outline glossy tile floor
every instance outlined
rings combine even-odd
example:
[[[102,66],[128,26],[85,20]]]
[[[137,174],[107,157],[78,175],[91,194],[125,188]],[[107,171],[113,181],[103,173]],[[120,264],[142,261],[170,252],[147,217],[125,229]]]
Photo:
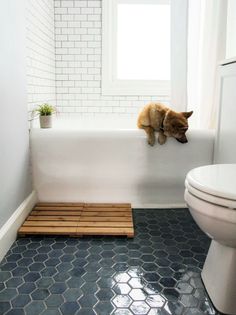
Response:
[[[183,209],[171,210],[143,210],[133,210],[136,234],[134,239],[130,239],[115,237],[87,237],[79,239],[75,238],[53,237],[30,237],[18,239],[0,265],[0,314],[17,315],[27,314],[32,315],[94,315],[139,315],[143,314],[156,315],[184,314],[188,315],[209,314],[218,314],[212,306],[201,282],[200,273],[209,245],[210,241],[198,228],[187,210]]]

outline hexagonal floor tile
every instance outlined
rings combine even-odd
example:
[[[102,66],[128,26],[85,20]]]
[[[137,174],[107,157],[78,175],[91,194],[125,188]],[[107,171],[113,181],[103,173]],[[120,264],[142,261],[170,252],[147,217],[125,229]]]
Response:
[[[164,277],[162,278],[161,278],[159,282],[163,287],[168,288],[173,288],[175,285],[176,284],[176,280],[172,278],[168,277]]]
[[[17,292],[15,288],[14,288],[7,288],[3,290],[0,293],[0,301],[11,301],[15,296],[16,298]]]
[[[166,301],[165,298],[161,295],[163,294],[156,294],[154,295],[149,295],[146,300],[146,303],[152,308],[159,308],[163,307]]]
[[[130,277],[128,273],[124,272],[120,272],[118,273],[114,276],[114,280],[117,282],[126,283],[130,280]]]
[[[25,307],[25,311],[27,315],[38,314],[39,314],[45,310],[45,306],[43,302],[44,301],[33,301]]]
[[[66,302],[61,305],[60,310],[63,315],[67,315],[76,314],[76,313],[80,308],[79,304],[76,302]]]
[[[113,291],[109,288],[103,288],[105,289],[100,289],[96,294],[96,295],[98,299],[98,300],[103,301],[107,301],[111,300],[114,295]]]
[[[79,288],[70,288],[66,290],[63,294],[63,296],[65,300],[66,301],[70,302],[77,301],[83,294],[82,290]]]
[[[95,307],[95,310],[97,314],[102,315],[112,314],[113,309],[114,309],[113,305],[110,302],[104,301],[100,302],[98,302]]]
[[[127,284],[125,283],[118,283],[112,288],[115,293],[115,294],[119,295],[122,294],[120,295],[125,295],[129,293],[131,291],[131,287]]]
[[[30,295],[24,294],[20,294],[18,295],[11,301],[13,309],[14,308],[22,308],[28,304],[31,300],[29,296]]]
[[[50,293],[55,294],[62,294],[67,288],[66,284],[62,282],[56,282],[58,283],[54,283],[49,289]]]
[[[132,299],[127,295],[117,295],[112,301],[116,307],[123,308],[127,308],[132,303]]]
[[[62,295],[58,294],[51,294],[45,301],[45,302],[48,307],[52,307],[57,308],[64,303],[64,299]]]
[[[133,302],[131,306],[130,307],[130,308],[134,315],[143,315],[147,314],[150,309],[149,305],[143,301],[136,301],[134,302]]]

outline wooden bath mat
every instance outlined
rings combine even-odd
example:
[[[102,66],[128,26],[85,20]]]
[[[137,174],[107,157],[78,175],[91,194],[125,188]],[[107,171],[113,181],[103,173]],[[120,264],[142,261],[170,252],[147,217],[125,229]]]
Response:
[[[91,235],[115,235],[133,237],[134,235],[134,231],[131,204],[110,204],[106,203],[102,204],[98,203],[37,203],[21,227],[18,231],[18,236],[33,235],[31,234],[58,235],[80,236]]]

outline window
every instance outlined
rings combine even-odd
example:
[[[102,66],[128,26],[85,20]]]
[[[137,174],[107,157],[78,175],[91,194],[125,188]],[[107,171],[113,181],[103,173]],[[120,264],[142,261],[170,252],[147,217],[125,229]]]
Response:
[[[171,31],[171,15],[170,0],[103,0],[103,46],[102,91],[104,95],[166,95],[170,96],[170,70],[171,58],[170,53]]]

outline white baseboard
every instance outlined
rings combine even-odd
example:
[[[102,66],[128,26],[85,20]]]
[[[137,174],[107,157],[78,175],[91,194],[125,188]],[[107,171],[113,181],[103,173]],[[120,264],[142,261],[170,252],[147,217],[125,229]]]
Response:
[[[179,203],[161,204],[157,203],[153,204],[145,203],[132,203],[132,208],[143,209],[168,209],[183,208],[187,208],[187,207],[186,203]]]
[[[36,203],[37,201],[37,196],[35,191],[32,191],[32,192],[21,204],[15,211],[5,224],[4,224],[0,230],[0,262],[4,257],[7,252],[10,248],[13,243],[16,239],[18,230]]]

